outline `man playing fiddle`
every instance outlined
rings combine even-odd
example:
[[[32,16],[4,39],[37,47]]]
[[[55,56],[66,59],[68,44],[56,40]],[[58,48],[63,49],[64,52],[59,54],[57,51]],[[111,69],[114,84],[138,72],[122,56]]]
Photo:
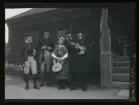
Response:
[[[85,34],[83,32],[79,31],[78,33],[77,31],[77,37],[75,41],[76,42],[75,47],[75,48],[77,51],[76,50],[76,55],[74,59],[75,59],[74,64],[75,65],[74,68],[75,66],[74,70],[75,74],[74,72],[74,82],[76,83],[74,83],[76,87],[80,87],[83,91],[87,91],[88,71],[88,67],[87,52],[87,48],[84,42]]]

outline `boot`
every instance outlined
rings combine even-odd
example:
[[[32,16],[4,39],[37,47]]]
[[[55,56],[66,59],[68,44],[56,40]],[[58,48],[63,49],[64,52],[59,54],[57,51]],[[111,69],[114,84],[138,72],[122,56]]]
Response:
[[[64,81],[60,80],[58,82],[58,90],[60,90],[64,89],[63,82]]]
[[[26,73],[24,76],[25,84],[26,82],[25,89],[25,90],[29,90],[29,85],[28,80],[29,82],[29,77]]]
[[[82,91],[86,92],[87,91],[87,87],[82,87]]]
[[[40,82],[40,87],[43,87],[44,85],[44,73],[42,71],[40,74],[40,80],[41,84]]]
[[[76,87],[74,85],[70,85],[70,87],[69,85],[70,91],[75,90],[76,90]]]
[[[25,90],[29,90],[29,85],[30,84],[26,83]]]
[[[44,85],[44,83],[42,83],[38,86],[43,87]]]
[[[71,90],[69,91],[76,90],[76,86],[74,82],[73,81],[73,80],[69,82],[68,86],[70,89]]]
[[[47,87],[52,87],[52,78],[51,73],[48,73],[47,71],[46,76],[46,83]]]
[[[61,87],[64,91],[66,88],[66,80],[62,80],[61,83]]]
[[[38,87],[36,80],[37,82],[37,75],[33,75],[34,83],[34,89],[38,89],[36,90],[40,89],[39,86]]]
[[[81,90],[85,92],[87,91],[87,87],[84,83],[84,85],[81,85]]]
[[[52,87],[52,84],[48,82],[46,83],[47,87]]]
[[[66,88],[63,84],[59,84],[58,89],[59,90],[65,90]]]

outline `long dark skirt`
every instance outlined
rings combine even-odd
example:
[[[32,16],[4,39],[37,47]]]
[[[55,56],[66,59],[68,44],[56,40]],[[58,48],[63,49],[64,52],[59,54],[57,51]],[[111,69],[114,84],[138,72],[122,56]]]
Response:
[[[69,85],[70,74],[69,71],[69,65],[67,61],[65,61],[63,65],[62,70],[56,73],[55,72],[55,77],[57,84],[60,90],[61,89],[67,88],[65,87]]]
[[[56,73],[56,79],[59,80],[65,80],[70,78],[69,71],[69,65],[67,61],[65,61],[63,65],[62,70]]]

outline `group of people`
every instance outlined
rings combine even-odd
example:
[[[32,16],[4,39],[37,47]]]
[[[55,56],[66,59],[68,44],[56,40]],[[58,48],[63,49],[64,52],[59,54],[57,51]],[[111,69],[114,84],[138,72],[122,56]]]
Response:
[[[41,86],[42,88],[45,84],[48,86],[52,86],[53,84],[52,80],[56,80],[56,83],[58,87],[58,89],[64,89],[69,86],[70,90],[74,90],[78,88],[78,87],[82,89],[83,91],[87,91],[87,84],[89,72],[90,68],[89,69],[90,56],[87,56],[91,54],[90,49],[91,49],[91,45],[87,45],[84,40],[85,38],[85,33],[80,31],[76,33],[76,38],[73,38],[72,33],[71,31],[67,31],[65,36],[60,36],[55,44],[50,37],[51,36],[49,32],[44,32],[44,38],[42,41],[38,41],[37,46],[33,46],[32,37],[28,36],[27,38],[26,36],[25,51],[25,57],[24,55],[25,60],[24,75],[24,79],[26,84],[25,89],[28,90],[29,88],[29,82],[28,84],[30,71],[30,69],[33,76],[34,84],[34,88],[39,90]],[[53,61],[55,60],[58,62],[62,65],[62,68],[58,71],[53,71],[52,68],[56,62]],[[36,81],[38,80],[38,72],[40,75],[40,84],[38,85]]]

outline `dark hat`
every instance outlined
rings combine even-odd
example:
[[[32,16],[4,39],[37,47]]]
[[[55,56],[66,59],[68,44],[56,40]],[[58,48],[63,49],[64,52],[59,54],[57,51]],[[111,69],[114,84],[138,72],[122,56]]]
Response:
[[[75,31],[78,33],[84,33],[85,32],[84,28],[80,28]]]
[[[27,35],[23,38],[26,40],[29,40],[27,39],[32,38],[32,36],[28,35]]]
[[[27,34],[27,35],[24,36],[24,38],[31,37],[33,36]]]
[[[84,31],[81,30],[76,32],[78,34],[79,33],[83,33],[84,35]]]
[[[69,30],[66,32],[66,36],[68,34],[72,34],[72,32],[73,31]]]
[[[49,34],[50,36],[50,32],[44,32],[44,34]]]

